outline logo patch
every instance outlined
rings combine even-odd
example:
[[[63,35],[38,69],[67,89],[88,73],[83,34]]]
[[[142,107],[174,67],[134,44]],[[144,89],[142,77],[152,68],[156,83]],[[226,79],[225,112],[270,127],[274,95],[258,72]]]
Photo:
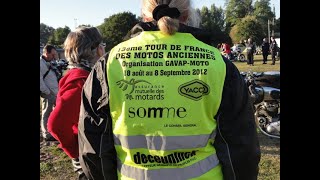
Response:
[[[115,83],[120,87],[118,88],[120,88],[124,91],[126,91],[128,88],[129,86],[129,93],[127,94],[131,94],[134,91],[135,87],[135,85],[139,83],[144,82],[151,85],[152,84],[147,81],[143,80],[136,80],[133,78],[131,79],[129,80],[131,81],[124,80],[120,80]]]
[[[178,90],[180,95],[184,96],[193,100],[197,101],[201,99],[202,99],[202,97],[209,94],[210,93],[210,89],[208,85],[202,81],[197,79],[196,79],[189,82],[183,84],[179,86]]]

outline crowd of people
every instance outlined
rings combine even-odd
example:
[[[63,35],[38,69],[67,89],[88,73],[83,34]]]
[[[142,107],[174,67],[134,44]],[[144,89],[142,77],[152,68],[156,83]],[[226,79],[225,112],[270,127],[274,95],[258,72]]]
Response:
[[[40,94],[43,104],[43,115],[41,121],[41,129],[44,140],[57,140],[61,149],[69,156],[74,169],[80,179],[110,180],[123,179],[177,179],[252,180],[257,179],[261,154],[253,112],[253,106],[245,83],[236,66],[221,54],[219,49],[209,45],[210,36],[198,27],[193,26],[199,18],[191,18],[193,12],[190,0],[142,0],[142,20],[131,29],[121,42],[106,53],[102,35],[96,27],[80,27],[69,33],[64,43],[65,56],[69,64],[68,69],[59,81],[49,63],[57,58],[54,46],[45,45],[40,61]],[[185,58],[175,57],[175,53],[190,57],[194,64],[199,64],[197,72],[194,66],[184,64]],[[254,45],[249,37],[247,47],[250,53],[254,52]],[[225,51],[230,52],[230,45],[224,44]],[[139,54],[146,54],[152,52],[151,56],[135,56]],[[249,57],[248,63],[253,65],[253,56]]]
[[[232,61],[234,54],[242,53],[242,51],[245,51],[246,55],[246,61],[248,65],[253,66],[254,66],[254,56],[257,52],[257,48],[256,43],[252,41],[252,37],[247,40],[243,41],[243,43],[239,43],[244,45],[245,46],[245,50],[240,50],[242,49],[238,48],[236,43],[231,49],[229,44],[228,43],[224,43],[218,44],[217,48],[221,50],[222,54],[228,59]],[[274,37],[272,36],[271,36],[270,40],[270,44],[267,38],[263,38],[263,41],[261,45],[261,49],[263,58],[263,63],[261,64],[267,64],[268,56],[269,55],[271,55],[271,59],[272,61],[271,65],[275,65],[276,58],[279,52],[279,47]]]

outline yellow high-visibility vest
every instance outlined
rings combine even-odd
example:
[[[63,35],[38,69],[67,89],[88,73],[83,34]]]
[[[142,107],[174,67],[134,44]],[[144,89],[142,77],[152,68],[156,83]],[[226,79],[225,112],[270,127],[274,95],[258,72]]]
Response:
[[[219,50],[200,41],[188,33],[176,33],[172,36],[166,35],[158,31],[144,31],[140,35],[119,44],[111,50],[107,61],[107,77],[109,89],[109,101],[112,120],[114,139],[118,160],[118,179],[136,179],[169,180],[202,179],[223,180],[221,167],[213,145],[216,133],[217,124],[214,118],[220,105],[226,71],[226,67]]]

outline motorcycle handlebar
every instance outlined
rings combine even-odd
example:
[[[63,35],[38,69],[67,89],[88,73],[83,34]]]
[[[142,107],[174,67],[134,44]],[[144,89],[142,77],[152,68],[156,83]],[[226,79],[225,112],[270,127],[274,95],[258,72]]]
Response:
[[[265,95],[264,90],[261,86],[255,84],[251,84],[248,86],[248,90],[250,94],[250,98],[251,97],[253,103],[256,104],[257,104],[263,101],[264,95]]]
[[[252,98],[253,102],[257,102],[256,101],[259,97],[259,95],[256,91],[254,86],[253,85],[249,85],[248,90],[249,88],[250,97]]]

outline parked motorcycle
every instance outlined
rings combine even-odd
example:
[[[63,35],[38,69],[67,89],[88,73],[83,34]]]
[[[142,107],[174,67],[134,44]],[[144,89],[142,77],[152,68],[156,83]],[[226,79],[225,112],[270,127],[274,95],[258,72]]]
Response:
[[[235,61],[246,62],[246,58],[244,54],[239,51],[231,51],[232,56],[233,56]]]
[[[231,51],[231,52],[230,54],[222,53],[222,55],[229,59],[229,60],[234,62],[238,61],[242,62],[246,62],[246,58],[244,54],[239,51]]]
[[[52,68],[56,74],[56,75],[58,79],[58,81],[62,78],[64,71],[68,69],[67,68],[69,64],[67,60],[63,59],[58,59],[60,60],[51,61],[51,64]]]
[[[256,112],[254,113],[257,126],[261,133],[269,137],[274,138],[280,138],[280,71],[271,71],[259,73],[258,72],[254,72],[248,71],[250,72],[241,72],[241,74],[244,78],[249,90],[249,93],[253,101],[254,107]]]

